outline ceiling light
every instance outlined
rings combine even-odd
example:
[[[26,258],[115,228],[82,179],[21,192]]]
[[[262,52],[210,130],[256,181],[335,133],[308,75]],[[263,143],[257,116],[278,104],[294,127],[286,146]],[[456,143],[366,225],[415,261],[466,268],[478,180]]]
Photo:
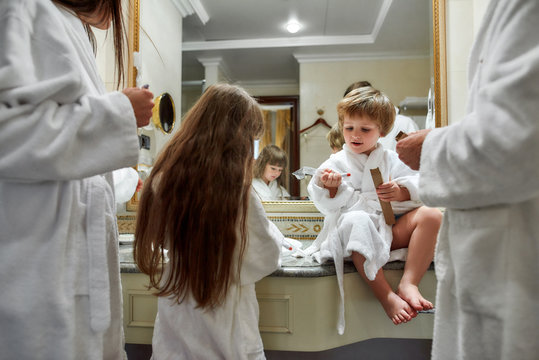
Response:
[[[286,28],[288,32],[292,33],[296,33],[301,29],[301,25],[299,22],[295,21],[291,21],[287,23]]]

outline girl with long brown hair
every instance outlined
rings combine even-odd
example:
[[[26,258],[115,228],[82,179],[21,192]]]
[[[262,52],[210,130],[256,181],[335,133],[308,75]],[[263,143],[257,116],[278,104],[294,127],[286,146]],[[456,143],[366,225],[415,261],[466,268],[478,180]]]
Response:
[[[122,317],[122,303],[118,241],[112,171],[136,165],[139,150],[136,126],[148,125],[153,105],[153,95],[149,90],[133,88],[108,93],[96,67],[91,26],[103,29],[113,28],[118,75],[122,74],[123,35],[121,0],[22,0],[0,2],[0,161],[0,357],[12,359],[125,359]]]
[[[254,169],[253,189],[262,201],[281,200],[288,199],[290,195],[284,186],[284,180],[287,176],[286,166],[288,158],[286,152],[277,146],[270,144],[263,148],[255,162]]]
[[[240,359],[265,358],[258,329],[258,306],[255,293],[254,283],[277,269],[283,235],[267,218],[259,200],[251,189],[254,142],[263,132],[262,114],[257,102],[239,87],[223,84],[210,86],[183,119],[181,127],[162,151],[145,183],[138,209],[134,249],[134,258],[140,270],[150,276],[150,283],[159,298],[153,341],[154,358],[213,358]]]

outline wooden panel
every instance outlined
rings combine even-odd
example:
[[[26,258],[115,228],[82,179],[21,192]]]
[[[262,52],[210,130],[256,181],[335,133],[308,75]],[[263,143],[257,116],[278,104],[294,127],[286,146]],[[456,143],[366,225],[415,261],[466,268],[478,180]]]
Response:
[[[157,298],[148,291],[140,290],[127,290],[128,297],[127,302],[129,317],[126,322],[126,326],[131,327],[142,327],[153,328],[157,312]]]
[[[260,333],[293,333],[293,303],[291,295],[270,295],[262,294],[257,296],[260,311],[259,326]]]

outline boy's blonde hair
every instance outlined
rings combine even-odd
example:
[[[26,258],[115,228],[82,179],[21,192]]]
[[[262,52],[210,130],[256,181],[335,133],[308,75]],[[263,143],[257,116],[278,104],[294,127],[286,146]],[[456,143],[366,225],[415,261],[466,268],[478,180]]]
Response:
[[[334,124],[336,125],[333,125],[329,132],[327,133],[326,138],[328,141],[330,145],[331,149],[335,149],[342,150],[343,146],[345,143],[345,141],[338,123]]]
[[[394,106],[387,96],[380,91],[369,86],[354,89],[344,98],[338,103],[337,108],[339,119],[339,128],[342,132],[344,116],[368,116],[370,119],[378,124],[382,136],[387,135],[393,127],[394,121],[396,114]]]

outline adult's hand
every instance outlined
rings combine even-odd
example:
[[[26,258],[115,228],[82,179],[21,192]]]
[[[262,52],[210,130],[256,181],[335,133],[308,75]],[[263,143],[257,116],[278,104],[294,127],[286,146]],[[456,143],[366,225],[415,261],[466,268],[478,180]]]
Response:
[[[154,105],[153,98],[153,93],[147,89],[141,88],[127,88],[122,91],[129,99],[132,105],[135,116],[136,117],[137,127],[142,127],[148,125],[152,114],[152,110]]]
[[[415,170],[419,170],[420,164],[420,160],[423,143],[427,135],[432,129],[424,129],[410,134],[402,140],[398,141],[396,147],[396,151],[399,155],[400,160],[402,161],[412,169]]]

